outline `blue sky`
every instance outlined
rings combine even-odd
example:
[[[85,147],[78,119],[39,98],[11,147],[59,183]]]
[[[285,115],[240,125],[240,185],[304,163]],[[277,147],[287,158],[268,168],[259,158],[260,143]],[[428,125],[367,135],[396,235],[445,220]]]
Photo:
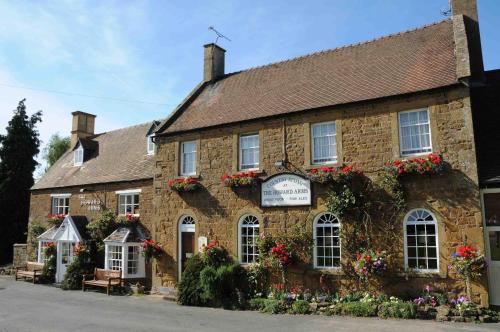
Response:
[[[226,72],[236,71],[347,44],[355,43],[402,31],[444,19],[440,12],[448,6],[448,0],[315,0],[193,1],[0,1],[0,129],[2,133],[18,101],[26,97],[29,111],[44,110],[44,122],[40,126],[42,140],[47,141],[49,136],[56,132],[67,135],[71,128],[70,114],[74,109],[97,114],[96,130],[100,132],[165,117],[202,78],[203,50],[202,45],[214,41],[216,36],[207,28],[212,25],[229,37],[232,42],[221,40],[219,44],[226,49]],[[500,35],[497,30],[500,17],[500,0],[478,0],[485,65],[487,69],[500,68]],[[112,100],[51,93],[46,91],[15,88],[25,87],[113,98]],[[115,99],[142,101],[149,103],[122,102]]]

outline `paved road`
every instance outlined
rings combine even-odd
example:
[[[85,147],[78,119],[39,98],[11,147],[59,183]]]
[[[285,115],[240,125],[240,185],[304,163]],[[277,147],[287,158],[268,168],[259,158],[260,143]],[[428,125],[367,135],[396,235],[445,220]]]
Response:
[[[206,332],[215,331],[219,332],[240,331],[285,331],[289,332],[298,331],[406,331],[500,331],[500,324],[459,324],[401,320],[383,320],[375,318],[366,318],[278,315],[270,315],[247,311],[228,311],[219,309],[188,307],[179,306],[174,303],[153,297],[111,296],[96,292],[64,291],[47,285],[35,285],[22,281],[15,282],[10,278],[0,276],[0,331],[52,331],[149,331],[201,331]]]

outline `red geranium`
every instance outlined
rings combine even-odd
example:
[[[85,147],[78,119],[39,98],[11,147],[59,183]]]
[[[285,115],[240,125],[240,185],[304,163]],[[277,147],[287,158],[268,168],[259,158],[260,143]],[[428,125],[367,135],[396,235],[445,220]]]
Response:
[[[252,171],[245,172],[243,171],[241,172],[233,175],[225,174],[221,177],[221,182],[227,187],[232,187],[249,186],[255,184],[257,180],[257,173]]]
[[[163,253],[163,249],[161,245],[161,244],[154,240],[150,239],[151,240],[144,240],[142,244],[143,250],[142,254],[148,262],[151,258],[160,258]]]
[[[394,160],[391,165],[387,167],[387,170],[392,172],[398,176],[409,174],[429,175],[441,173],[445,168],[445,164],[441,156],[433,153],[432,153],[424,157],[417,157],[405,160]]]
[[[173,179],[168,181],[168,185],[171,190],[179,192],[192,191],[198,189],[200,186],[199,181],[191,177],[185,177],[187,178],[183,178]]]

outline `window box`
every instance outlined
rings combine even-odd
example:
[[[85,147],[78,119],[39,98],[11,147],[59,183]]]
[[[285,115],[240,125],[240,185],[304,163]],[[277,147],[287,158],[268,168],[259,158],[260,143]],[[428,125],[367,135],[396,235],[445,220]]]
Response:
[[[170,180],[168,182],[168,186],[172,191],[181,192],[187,192],[194,191],[200,188],[201,186],[198,180],[195,179],[191,177],[185,177],[187,178],[182,178]]]
[[[423,157],[415,157],[410,159],[400,160],[394,160],[390,166],[386,167],[386,170],[394,174],[398,177],[409,175],[429,175],[441,174],[445,170],[446,164],[441,156],[436,154],[432,153],[428,155]]]
[[[235,174],[231,175],[225,174],[221,177],[221,181],[224,186],[232,188],[245,187],[250,187],[258,184],[258,180],[257,173],[252,171],[242,172]]]
[[[359,171],[354,169],[352,165],[347,166],[329,167],[309,168],[306,172],[307,177],[313,182],[324,184],[333,183],[333,182],[342,183],[350,180],[357,176],[361,176],[363,174]]]

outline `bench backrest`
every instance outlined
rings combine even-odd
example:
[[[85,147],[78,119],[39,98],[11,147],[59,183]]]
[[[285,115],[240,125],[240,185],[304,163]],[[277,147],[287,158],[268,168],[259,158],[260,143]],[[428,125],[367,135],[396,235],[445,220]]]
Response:
[[[42,270],[44,266],[44,263],[32,262],[26,262],[26,270],[31,272],[35,270]]]
[[[95,280],[106,280],[109,278],[117,278],[121,277],[121,271],[119,270],[112,270],[95,268],[94,276]]]

